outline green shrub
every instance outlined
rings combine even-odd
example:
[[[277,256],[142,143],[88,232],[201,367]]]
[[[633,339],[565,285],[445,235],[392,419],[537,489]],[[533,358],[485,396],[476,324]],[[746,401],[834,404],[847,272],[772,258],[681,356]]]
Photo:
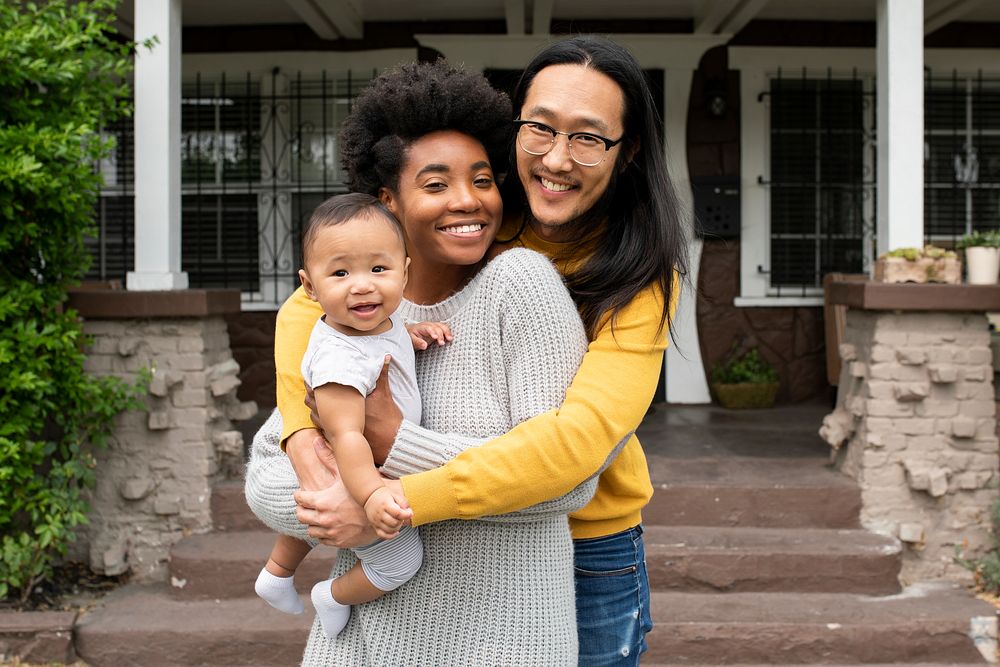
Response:
[[[79,1],[69,5],[65,0],[40,3],[0,2],[0,336],[0,598],[17,596],[24,602],[35,585],[51,574],[53,565],[67,550],[79,525],[86,523],[88,508],[80,492],[94,480],[94,460],[87,448],[106,444],[115,415],[135,402],[136,390],[117,378],[96,378],[83,371],[85,337],[76,313],[64,307],[68,288],[81,279],[90,260],[83,239],[94,232],[93,217],[101,180],[94,166],[112,147],[95,130],[128,110],[126,82],[133,45],[116,39],[111,28],[115,0]]]
[[[756,348],[741,353],[738,344],[734,345],[723,362],[714,366],[711,374],[713,382],[724,384],[746,383],[763,384],[777,382],[778,376],[774,368],[759,352]]]

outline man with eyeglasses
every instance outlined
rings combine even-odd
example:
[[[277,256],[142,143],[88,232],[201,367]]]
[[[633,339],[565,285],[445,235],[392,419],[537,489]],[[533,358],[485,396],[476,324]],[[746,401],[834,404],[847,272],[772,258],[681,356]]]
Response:
[[[583,35],[553,44],[536,56],[523,73],[512,100],[516,116],[513,158],[517,179],[511,174],[501,187],[507,213],[497,241],[500,250],[516,244],[550,256],[564,276],[592,341],[561,408],[523,423],[504,436],[459,456],[431,479],[403,478],[407,497],[419,503],[432,487],[445,498],[457,498],[455,515],[469,517],[470,498],[501,497],[507,502],[493,502],[486,513],[510,511],[557,496],[595,473],[600,474],[598,489],[589,505],[569,516],[573,534],[580,665],[637,665],[652,626],[640,513],[653,494],[644,453],[633,433],[645,415],[659,379],[680,277],[686,274],[686,237],[674,188],[668,176],[658,128],[660,121],[642,69],[628,51],[607,39]],[[547,484],[509,488],[510,480],[530,476]]]

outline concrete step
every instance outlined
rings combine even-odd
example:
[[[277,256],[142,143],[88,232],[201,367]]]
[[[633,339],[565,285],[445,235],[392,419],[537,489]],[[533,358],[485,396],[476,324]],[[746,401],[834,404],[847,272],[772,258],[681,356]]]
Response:
[[[79,657],[90,667],[277,667],[299,665],[313,618],[313,610],[305,597],[306,614],[295,616],[280,613],[256,598],[218,600],[176,600],[162,587],[145,587],[130,585],[116,591],[105,598],[101,605],[82,613],[76,627],[76,647]]]
[[[654,491],[652,502],[642,511],[645,524],[704,526],[729,526],[785,528],[858,528],[861,504],[860,490],[854,480],[828,467],[826,458],[776,458],[748,457],[710,458],[679,458],[647,455]]]
[[[903,551],[898,540],[862,530],[691,527],[690,526],[646,526],[644,541],[651,587],[655,590],[719,592],[827,592],[885,595],[899,592],[898,576]]]
[[[264,528],[263,523],[251,512],[246,503],[243,490],[244,484],[243,480],[228,480],[214,484],[211,501],[211,511],[215,530],[226,531],[259,530]]]
[[[978,637],[985,651],[995,653],[996,616],[994,607],[976,599],[968,592],[948,584],[916,584],[896,596],[872,597],[849,594],[733,593],[725,595],[653,592],[651,606],[655,629],[647,636],[650,648],[644,662],[683,665],[892,663],[981,664],[985,662],[972,637]],[[992,628],[993,640],[985,637]]]
[[[190,536],[175,544],[171,551],[169,568],[173,583],[173,596],[184,599],[221,599],[254,596],[253,585],[273,546],[275,534],[266,530],[213,533]],[[336,549],[321,546],[314,549],[303,562],[296,575],[296,586],[300,593],[308,593],[314,583],[328,578],[336,556]]]

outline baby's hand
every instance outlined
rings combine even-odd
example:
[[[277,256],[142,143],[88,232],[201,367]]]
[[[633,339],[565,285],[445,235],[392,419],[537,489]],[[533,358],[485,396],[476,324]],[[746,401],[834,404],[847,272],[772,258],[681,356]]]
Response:
[[[436,342],[440,347],[453,340],[453,335],[448,325],[441,322],[422,322],[406,326],[410,336],[415,350],[424,350],[428,348],[431,342]]]
[[[367,516],[378,537],[382,539],[392,539],[412,516],[412,510],[401,505],[387,487],[383,486],[374,491],[365,503],[364,508]]]

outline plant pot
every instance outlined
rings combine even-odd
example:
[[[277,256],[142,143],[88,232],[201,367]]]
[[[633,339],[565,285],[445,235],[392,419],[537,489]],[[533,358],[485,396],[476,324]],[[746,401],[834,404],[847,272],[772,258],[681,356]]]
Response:
[[[1000,271],[1000,248],[992,247],[972,246],[965,249],[967,270],[967,283],[972,284],[996,284]]]
[[[875,275],[875,282],[898,283],[926,283],[931,282],[957,284],[961,282],[961,263],[955,258],[935,258],[923,257],[912,261],[901,257],[883,257],[876,260]]]
[[[771,383],[712,383],[711,388],[718,401],[723,407],[731,409],[743,409],[766,408],[773,406],[779,385],[778,381]]]

